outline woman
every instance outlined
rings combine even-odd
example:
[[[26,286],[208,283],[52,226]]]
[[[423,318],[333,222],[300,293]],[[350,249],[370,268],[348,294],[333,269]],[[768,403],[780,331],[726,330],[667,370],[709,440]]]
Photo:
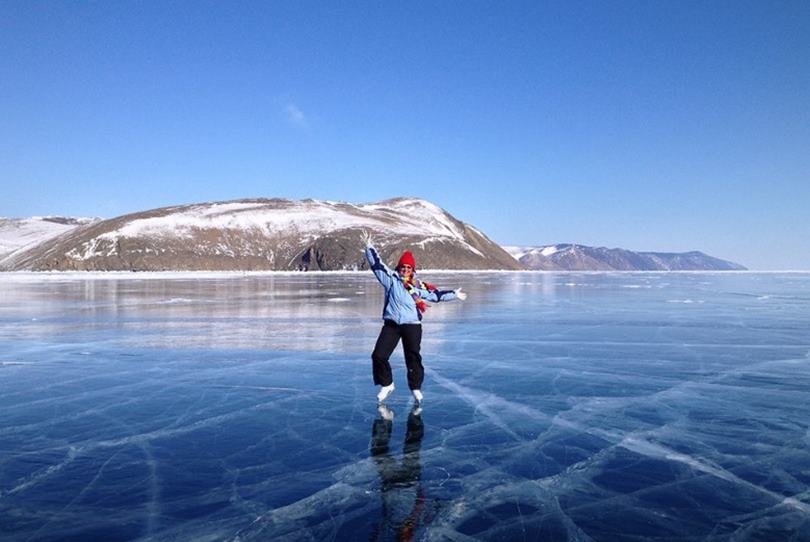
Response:
[[[384,324],[378,338],[372,355],[374,384],[382,387],[376,397],[381,404],[394,390],[394,386],[389,358],[401,338],[408,374],[408,384],[417,403],[421,404],[423,400],[421,388],[424,377],[424,370],[420,353],[422,331],[421,324],[422,315],[428,306],[426,301],[437,302],[456,299],[465,300],[467,295],[461,289],[444,291],[416,278],[416,263],[411,251],[405,251],[397,264],[396,271],[391,271],[381,260],[369,236],[366,232],[365,237],[366,244],[365,254],[370,267],[385,290],[385,299],[383,311]]]

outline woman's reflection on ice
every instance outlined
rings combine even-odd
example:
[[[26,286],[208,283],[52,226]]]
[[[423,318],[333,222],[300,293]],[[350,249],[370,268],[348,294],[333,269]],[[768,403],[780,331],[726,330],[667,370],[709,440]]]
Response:
[[[417,528],[425,524],[425,498],[422,492],[420,452],[421,444],[424,433],[424,425],[421,415],[422,409],[416,404],[409,414],[401,463],[392,457],[389,450],[389,443],[393,427],[394,413],[384,405],[380,405],[378,409],[380,417],[373,422],[371,442],[371,455],[376,464],[382,485],[382,516],[380,526],[375,530],[373,539],[408,541],[413,540]]]

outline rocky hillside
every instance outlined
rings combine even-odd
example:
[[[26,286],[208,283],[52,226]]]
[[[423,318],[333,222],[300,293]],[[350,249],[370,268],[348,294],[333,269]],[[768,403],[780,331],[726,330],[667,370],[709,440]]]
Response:
[[[77,226],[66,232],[24,250],[18,250],[0,261],[0,268],[7,270],[124,270],[141,271],[174,270],[344,270],[364,268],[362,230],[371,232],[384,259],[393,263],[405,248],[413,252],[421,269],[523,269],[522,265],[477,229],[457,219],[439,207],[425,200],[413,198],[397,198],[376,203],[357,205],[348,203],[311,200],[255,199],[187,205],[151,210]]]
[[[555,245],[532,247],[519,247],[509,246],[504,248],[527,268],[534,270],[577,270],[592,271],[603,270],[607,271],[616,270],[626,271],[685,270],[745,270],[746,268],[736,263],[712,257],[698,251],[682,253],[636,252],[618,248],[612,249],[572,244],[559,244]]]

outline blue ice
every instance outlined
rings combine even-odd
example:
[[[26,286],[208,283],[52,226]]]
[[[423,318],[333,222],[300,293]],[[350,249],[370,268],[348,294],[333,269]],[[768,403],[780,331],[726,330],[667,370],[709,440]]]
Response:
[[[431,306],[424,319],[425,405],[417,410],[408,395],[401,350],[391,358],[397,387],[385,416],[377,409],[369,356],[381,324],[381,290],[370,273],[310,274],[153,275],[6,274],[0,275],[0,533],[2,540],[496,540],[667,541],[810,540],[810,273],[439,273],[424,277],[444,287],[464,286],[469,300]]]

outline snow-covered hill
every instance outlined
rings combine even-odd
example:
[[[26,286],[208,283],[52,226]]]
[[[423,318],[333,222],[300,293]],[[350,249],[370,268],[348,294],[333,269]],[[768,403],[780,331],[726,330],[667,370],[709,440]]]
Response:
[[[706,270],[743,270],[746,268],[736,263],[712,257],[698,251],[682,253],[638,252],[615,248],[595,247],[573,244],[558,244],[534,247],[520,246],[508,246],[502,247],[526,267],[533,270]]]
[[[7,258],[4,265],[5,269],[60,270],[234,270],[357,269],[365,266],[361,239],[363,230],[373,233],[382,256],[392,262],[405,248],[413,251],[421,268],[463,269],[520,269],[524,268],[477,229],[460,221],[431,202],[416,198],[397,198],[376,203],[364,204],[311,200],[255,199],[187,205],[151,210],[84,225]]]
[[[0,262],[14,253],[26,250],[50,239],[65,233],[79,226],[89,224],[100,219],[94,218],[72,218],[52,216],[20,218],[0,218]]]

